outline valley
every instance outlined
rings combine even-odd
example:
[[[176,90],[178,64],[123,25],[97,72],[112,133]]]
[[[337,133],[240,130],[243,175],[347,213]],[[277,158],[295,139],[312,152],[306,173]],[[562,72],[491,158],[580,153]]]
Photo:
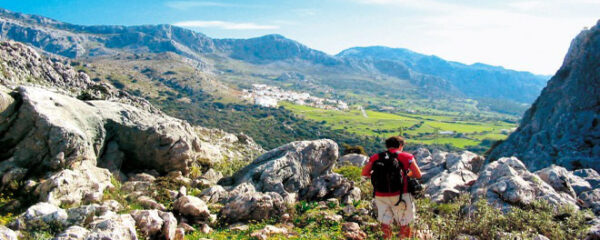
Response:
[[[390,135],[398,134],[405,137],[411,143],[430,145],[450,145],[457,148],[478,150],[478,146],[483,147],[489,147],[492,142],[505,139],[512,129],[516,127],[516,123],[491,119],[478,121],[474,120],[468,121],[469,117],[463,117],[447,115],[433,115],[398,113],[394,114],[369,110],[365,111],[367,117],[363,116],[362,112],[356,107],[349,111],[330,110],[298,105],[287,102],[282,104],[283,107],[306,119],[319,122],[334,129],[341,129],[358,135],[373,136],[384,138]]]

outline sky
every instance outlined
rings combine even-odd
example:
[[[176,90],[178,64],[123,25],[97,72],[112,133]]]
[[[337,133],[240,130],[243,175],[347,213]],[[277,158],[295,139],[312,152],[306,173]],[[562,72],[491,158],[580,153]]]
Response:
[[[600,18],[600,0],[371,0],[257,0],[253,1],[211,0],[162,0],[96,0],[92,1],[76,0],[0,0],[0,8],[31,14],[36,14],[75,24],[94,25],[120,25],[171,24],[192,29],[215,38],[247,38],[277,33],[311,47],[333,55],[349,47],[378,45],[399,48],[406,48],[420,53],[438,56],[445,59],[470,64],[477,62],[541,74],[552,75],[558,70],[573,38],[586,27],[592,27]]]

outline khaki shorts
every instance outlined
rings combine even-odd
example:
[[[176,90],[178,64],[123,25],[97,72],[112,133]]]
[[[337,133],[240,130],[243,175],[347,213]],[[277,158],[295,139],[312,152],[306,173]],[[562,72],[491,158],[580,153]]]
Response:
[[[378,221],[381,223],[391,225],[395,219],[397,224],[404,226],[409,224],[416,218],[416,214],[415,207],[412,195],[408,193],[401,194],[404,201],[399,203],[398,206],[395,206],[399,199],[399,196],[393,196],[387,197],[379,196],[375,196],[375,202],[378,212]]]

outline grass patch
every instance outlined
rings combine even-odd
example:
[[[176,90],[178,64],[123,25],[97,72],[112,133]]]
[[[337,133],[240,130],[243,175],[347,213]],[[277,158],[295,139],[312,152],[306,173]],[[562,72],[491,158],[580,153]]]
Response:
[[[484,139],[495,140],[503,140],[508,136],[501,133],[502,129],[516,128],[516,124],[493,118],[481,118],[452,115],[432,115],[399,113],[395,114],[370,110],[365,111],[366,117],[359,109],[353,109],[348,111],[328,110],[284,102],[280,104],[285,108],[306,119],[318,122],[334,129],[343,130],[358,135],[385,138],[391,135],[401,135],[407,138],[410,142],[429,145],[449,145],[463,149],[472,146],[479,146]]]

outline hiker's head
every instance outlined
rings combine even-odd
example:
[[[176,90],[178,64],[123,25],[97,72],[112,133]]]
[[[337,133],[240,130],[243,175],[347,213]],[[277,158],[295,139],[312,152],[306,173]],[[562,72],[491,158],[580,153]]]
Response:
[[[391,148],[403,148],[404,144],[404,138],[400,136],[392,136],[385,141],[386,148],[390,149]]]

